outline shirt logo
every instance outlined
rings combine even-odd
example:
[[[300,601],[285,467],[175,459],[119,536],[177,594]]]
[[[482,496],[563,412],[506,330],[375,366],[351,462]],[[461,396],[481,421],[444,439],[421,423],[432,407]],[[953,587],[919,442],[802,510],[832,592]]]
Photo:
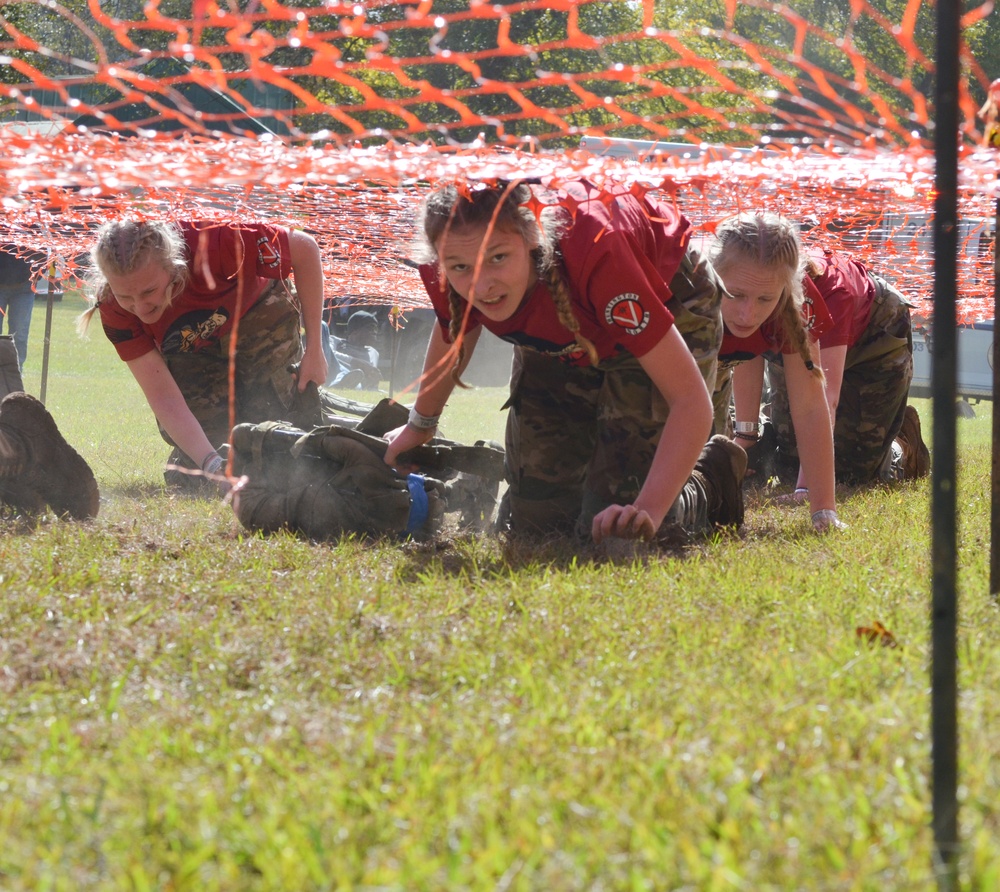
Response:
[[[183,315],[173,322],[164,334],[161,350],[163,354],[193,353],[211,348],[218,343],[222,329],[229,320],[229,314],[223,306],[214,311],[204,310],[196,310]]]
[[[648,312],[643,307],[637,294],[631,293],[625,293],[617,296],[608,303],[605,310],[605,317],[608,324],[613,324],[624,329],[627,334],[636,335],[642,332],[648,325],[650,317]]]
[[[267,236],[262,236],[257,240],[258,254],[258,263],[262,266],[274,268],[280,265],[280,255],[271,243]]]
[[[817,320],[814,309],[814,302],[811,297],[805,296],[803,301],[801,314],[803,318],[803,326],[806,331],[811,331],[815,326]]]

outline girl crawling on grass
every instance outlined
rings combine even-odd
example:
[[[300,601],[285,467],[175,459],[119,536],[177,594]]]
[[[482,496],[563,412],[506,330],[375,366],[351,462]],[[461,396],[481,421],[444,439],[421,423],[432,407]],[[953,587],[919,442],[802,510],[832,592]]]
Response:
[[[777,214],[740,214],[720,222],[709,254],[727,289],[722,311],[726,329],[720,356],[720,373],[714,396],[716,429],[728,430],[732,400],[737,440],[749,447],[757,441],[765,361],[769,359],[770,413],[782,459],[798,467],[795,499],[810,499],[815,524],[820,527],[835,522],[834,480],[850,483],[898,479],[926,472],[927,452],[920,438],[919,418],[905,403],[912,373],[912,346],[908,305],[898,291],[849,257],[819,250],[804,251],[797,225]]]
[[[420,273],[440,323],[432,330],[419,391],[407,425],[390,432],[386,460],[391,466],[402,453],[429,440],[484,327],[515,346],[506,436],[509,525],[512,533],[545,536],[575,532],[599,542],[609,537],[650,539],[675,524],[689,533],[743,521],[741,483],[747,456],[725,436],[710,439],[712,390],[721,335],[720,282],[709,264],[688,244],[692,226],[675,208],[637,190],[579,180],[548,188],[522,183],[465,183],[437,188],[423,203],[419,223]]]
[[[168,461],[166,481],[187,489],[205,479],[173,469],[180,467],[216,474],[224,464],[217,451],[235,423],[287,419],[307,429],[322,421],[318,393],[308,384],[322,385],[326,379],[326,361],[320,344],[324,276],[317,242],[307,233],[277,225],[119,220],[100,227],[91,254],[92,307],[81,317],[80,330],[85,331],[93,312],[99,312],[104,331],[136,379],[156,417],[163,437],[175,448]],[[230,347],[235,338],[234,406],[230,398]],[[304,354],[300,332],[304,325],[307,340]],[[294,276],[294,293],[286,279]]]

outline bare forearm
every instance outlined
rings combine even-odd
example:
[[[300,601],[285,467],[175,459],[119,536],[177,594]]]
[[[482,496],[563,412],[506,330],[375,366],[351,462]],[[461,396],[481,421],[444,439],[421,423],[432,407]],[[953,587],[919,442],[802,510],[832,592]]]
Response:
[[[800,484],[808,488],[811,510],[835,509],[835,473],[833,440],[829,414],[825,402],[821,402],[793,417],[800,458]]]
[[[322,317],[324,297],[324,279],[321,255],[317,244],[311,236],[298,230],[290,230],[289,237],[293,273],[306,340],[305,353],[300,366],[299,385],[300,391],[311,381],[319,386],[325,383],[328,371],[326,358],[322,348]]]
[[[759,418],[762,393],[765,362],[764,357],[760,356],[736,366],[733,372],[733,393],[736,422],[757,422]]]
[[[128,365],[155,416],[172,442],[200,467],[204,461],[220,444],[212,444],[187,404],[177,384],[162,357],[157,351],[151,351],[137,359],[130,361]]]
[[[202,427],[183,400],[176,401],[162,398],[150,399],[147,395],[147,400],[157,419],[173,443],[185,453],[199,467],[203,465],[204,461],[220,444],[211,444]]]
[[[307,341],[318,340],[320,336],[324,294],[324,277],[321,257],[318,246],[314,239],[306,233],[293,229],[289,235],[292,265],[296,291],[299,299],[303,324],[306,333]]]
[[[383,460],[392,467],[396,467],[398,455],[427,442],[433,438],[438,417],[442,414],[448,399],[454,389],[455,383],[450,373],[451,362],[450,345],[445,341],[440,328],[434,325],[425,357],[424,373],[421,379],[417,396],[408,423],[385,435],[390,443]]]

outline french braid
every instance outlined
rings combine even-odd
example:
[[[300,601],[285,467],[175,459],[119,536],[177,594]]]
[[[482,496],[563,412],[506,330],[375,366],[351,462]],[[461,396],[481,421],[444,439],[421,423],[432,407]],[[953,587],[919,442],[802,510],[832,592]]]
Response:
[[[543,275],[560,322],[572,333],[577,344],[587,352],[592,365],[597,365],[600,361],[594,344],[581,333],[579,321],[573,311],[568,284],[563,276],[555,256]]]
[[[462,366],[465,356],[465,343],[462,331],[467,304],[450,285],[448,285],[448,296],[450,316],[449,329],[449,335],[452,343],[457,344],[457,352],[456,361],[451,371],[452,379],[462,387],[467,387],[460,379],[459,370]]]

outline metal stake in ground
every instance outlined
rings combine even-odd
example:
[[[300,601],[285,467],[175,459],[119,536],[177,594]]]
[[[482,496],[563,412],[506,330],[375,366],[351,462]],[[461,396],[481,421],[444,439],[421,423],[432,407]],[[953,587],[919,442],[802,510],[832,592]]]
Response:
[[[53,290],[53,282],[50,278],[47,292],[42,365],[40,391],[40,401],[44,404],[46,400],[48,366],[49,360],[54,297]]]

